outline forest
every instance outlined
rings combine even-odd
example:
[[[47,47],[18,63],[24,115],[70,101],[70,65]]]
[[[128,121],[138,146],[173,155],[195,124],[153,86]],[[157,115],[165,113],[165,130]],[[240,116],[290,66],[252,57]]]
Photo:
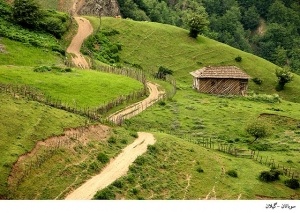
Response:
[[[187,21],[190,17],[196,14],[203,14],[208,20],[208,25],[202,34],[208,37],[219,41],[247,52],[253,53],[270,61],[282,67],[287,66],[294,72],[300,74],[300,2],[297,0],[266,0],[262,1],[258,0],[118,0],[123,18],[130,18],[134,20],[158,22],[174,25],[188,29]]]

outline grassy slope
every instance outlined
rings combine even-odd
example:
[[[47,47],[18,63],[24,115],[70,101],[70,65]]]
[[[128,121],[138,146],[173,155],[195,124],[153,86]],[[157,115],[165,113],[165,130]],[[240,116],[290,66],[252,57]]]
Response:
[[[10,171],[10,168],[19,156],[31,150],[35,146],[35,142],[53,135],[57,135],[62,133],[64,128],[69,127],[75,127],[84,124],[85,118],[60,110],[45,106],[36,102],[14,99],[7,95],[0,93],[1,104],[0,105],[0,147],[1,151],[0,160],[0,196],[6,193],[6,181]]]
[[[25,45],[19,42],[13,41],[6,38],[1,38],[0,40],[0,44],[4,44],[6,52],[4,53],[0,53],[0,65],[4,65],[25,66],[37,66],[46,64],[51,65],[55,64],[56,65],[61,65],[63,62],[59,54],[57,53],[52,52],[48,50],[44,50],[40,48],[34,47],[30,45]]]
[[[34,147],[36,141],[54,135],[62,133],[63,128],[80,126],[87,120],[82,117],[46,106],[35,102],[14,99],[4,94],[0,94],[1,103],[0,108],[0,127],[1,137],[0,144],[1,150],[5,150],[5,154],[0,157],[1,168],[0,183],[0,197],[21,198],[45,198],[52,199],[67,187],[74,181],[73,176],[66,178],[55,187],[55,190],[50,190],[59,180],[55,179],[47,180],[49,175],[46,171],[50,166],[54,167],[52,171],[59,174],[62,168],[56,165],[57,159],[64,160],[68,159],[68,155],[75,154],[70,150],[59,152],[53,157],[54,161],[46,162],[47,167],[42,167],[46,170],[37,170],[42,173],[37,179],[34,175],[26,180],[27,182],[21,184],[19,189],[12,189],[15,194],[11,194],[7,197],[7,185],[6,181],[13,163],[22,154],[30,150]],[[17,84],[28,84],[48,94],[71,104],[75,102],[80,106],[84,106],[95,107],[119,96],[127,94],[142,88],[141,83],[126,77],[117,75],[85,70],[76,70],[71,73],[37,73],[33,72],[33,67],[43,65],[63,65],[63,61],[60,55],[53,52],[34,47],[10,40],[5,38],[1,38],[0,43],[4,45],[5,49],[5,53],[0,53],[0,64],[1,82]],[[72,161],[80,163],[83,159],[92,164],[98,149],[90,156],[80,152],[80,146],[78,156],[73,156]],[[69,173],[73,175],[79,175],[76,184],[80,183],[85,178],[94,171],[89,170],[82,177],[81,172],[81,167],[77,167]],[[112,151],[109,146],[105,148],[106,152],[111,156],[120,150],[121,145],[118,144]],[[96,141],[92,141],[91,147],[86,147],[87,152],[94,146],[98,146]],[[28,182],[33,188],[33,193],[26,195],[29,189]],[[44,187],[45,193],[40,194],[39,191],[42,186]],[[46,182],[53,185],[42,185]]]
[[[73,144],[73,148],[61,148],[56,151],[53,156],[52,156],[45,161],[40,168],[34,168],[24,181],[23,181],[17,186],[12,188],[10,192],[10,197],[14,199],[63,199],[66,195],[66,194],[79,186],[93,175],[97,174],[105,165],[105,163],[101,163],[97,158],[99,153],[105,153],[110,158],[114,157],[127,145],[124,141],[130,143],[135,139],[129,135],[127,131],[114,129],[119,132],[116,138],[116,143],[109,143],[105,140],[92,140],[85,144],[74,141]],[[113,136],[114,136],[114,133],[109,133]]]
[[[263,59],[201,36],[196,40],[189,38],[185,30],[171,26],[156,23],[140,22],[110,18],[102,18],[103,27],[117,29],[120,33],[112,38],[122,44],[121,59],[141,65],[146,71],[157,70],[158,66],[162,65],[173,69],[179,90],[172,100],[166,102],[166,106],[155,105],[138,116],[131,119],[127,122],[126,128],[135,130],[148,131],[160,131],[177,134],[182,132],[188,135],[211,137],[216,141],[232,141],[236,147],[249,148],[248,142],[254,139],[245,133],[245,126],[259,117],[263,113],[277,114],[278,121],[283,120],[286,115],[289,120],[283,125],[279,126],[277,121],[269,121],[268,117],[260,119],[269,123],[271,134],[265,139],[260,140],[260,144],[266,143],[270,145],[269,151],[261,152],[261,155],[275,158],[275,162],[288,166],[292,166],[299,170],[300,166],[299,151],[299,130],[297,126],[300,119],[299,104],[286,101],[279,103],[268,103],[248,100],[244,98],[226,98],[196,93],[191,87],[193,78],[188,73],[205,65],[236,65],[242,68],[253,77],[260,77],[264,82],[260,87],[250,81],[250,90],[260,93],[275,94],[276,77],[274,73],[275,65]],[[134,174],[130,173],[122,180],[128,180],[125,187],[121,189],[112,189],[118,198],[135,199],[141,198],[148,199],[183,199],[183,190],[187,184],[186,175],[199,176],[195,171],[191,172],[189,160],[182,160],[177,169],[171,166],[162,169],[169,147],[168,143],[175,141],[172,145],[172,153],[176,153],[176,159],[181,158],[193,160],[199,157],[187,157],[191,154],[184,151],[181,143],[185,143],[184,147],[194,147],[177,138],[158,136],[164,144],[159,157],[136,170]],[[283,197],[288,199],[294,192],[284,186],[283,182],[271,184],[263,184],[257,180],[258,172],[269,169],[247,159],[231,158],[220,162],[213,160],[215,166],[210,169],[212,155],[205,155],[199,161],[207,166],[206,182],[197,179],[191,182],[191,188],[187,194],[187,199],[203,198],[214,186],[213,182],[208,180],[221,174],[220,163],[226,164],[226,169],[235,168],[242,171],[241,178],[234,181],[228,177],[224,177],[223,184],[218,185],[217,195],[218,199],[236,199],[241,192],[243,199],[255,199],[257,194],[273,197]],[[285,90],[278,94],[286,100],[299,102],[300,77],[296,76],[294,82],[288,84]],[[241,63],[236,63],[234,58],[239,55],[244,59]],[[96,28],[99,22],[96,18],[89,18]],[[223,155],[214,154],[215,158],[224,159]],[[147,182],[156,187],[143,186]],[[138,182],[132,181],[132,175],[137,178]],[[134,195],[133,188],[137,188],[138,194]],[[175,174],[181,174],[180,178]],[[255,183],[260,187],[254,187]],[[155,171],[160,171],[159,175]]]
[[[258,77],[263,80],[263,84],[259,87],[250,81],[250,89],[256,92],[269,94],[278,93],[275,89],[276,84],[275,65],[261,58],[207,38],[200,35],[196,40],[189,37],[186,30],[173,26],[149,22],[139,22],[123,19],[107,18],[102,18],[102,28],[112,28],[118,30],[120,34],[110,37],[123,45],[120,54],[120,58],[129,62],[141,65],[145,71],[152,70],[157,71],[159,66],[165,66],[175,71],[174,74],[180,87],[191,87],[192,83],[192,76],[188,73],[207,65],[235,65],[240,67],[248,73],[252,77]],[[295,76],[294,81],[286,85],[286,89],[278,94],[284,98],[284,99],[297,102],[300,102],[300,76]],[[98,18],[89,17],[95,29],[99,23]],[[237,63],[234,59],[240,55],[243,59],[241,63]]]
[[[14,84],[29,85],[40,90],[47,95],[60,100],[72,106],[83,107],[97,107],[122,95],[126,95],[143,88],[143,85],[139,82],[130,78],[118,75],[111,74],[88,70],[76,70],[70,73],[59,73],[47,72],[43,73],[33,72],[32,67],[22,67],[0,66],[0,82]]]
[[[114,193],[116,199],[158,199],[162,200],[167,199],[179,200],[183,199],[190,200],[206,199],[210,192],[210,198],[223,199],[232,200],[239,199],[261,199],[260,195],[276,199],[300,199],[299,190],[295,191],[285,187],[283,183],[284,179],[270,184],[261,183],[258,179],[258,175],[262,171],[269,169],[248,159],[238,159],[228,155],[205,149],[200,146],[189,143],[175,137],[166,134],[156,133],[157,142],[152,149],[142,156],[137,159],[126,176],[121,178],[118,183],[110,185],[108,189]],[[238,174],[238,178],[229,177],[225,172],[229,170],[235,170]],[[205,171],[202,173],[197,172],[197,168],[201,168]]]

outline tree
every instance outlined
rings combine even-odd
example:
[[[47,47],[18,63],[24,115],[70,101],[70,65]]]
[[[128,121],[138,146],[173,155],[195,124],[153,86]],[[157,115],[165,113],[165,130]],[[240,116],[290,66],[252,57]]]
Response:
[[[257,139],[265,137],[268,135],[268,129],[266,125],[262,122],[258,121],[254,121],[254,122],[249,124],[246,128],[246,132],[256,138],[254,140],[252,143],[256,141]]]
[[[275,72],[278,79],[278,84],[276,88],[279,91],[283,90],[286,83],[288,83],[292,81],[293,80],[293,76],[292,72],[291,72],[289,67],[285,66],[284,68],[280,68],[276,69],[276,71]]]
[[[250,29],[252,30],[256,28],[259,24],[259,19],[260,17],[258,12],[255,6],[250,7],[248,10],[245,11],[243,18],[242,16],[242,21],[245,28],[246,29]]]
[[[208,17],[207,13],[205,11],[201,13],[195,13],[190,16],[187,21],[187,25],[188,25],[190,29],[189,36],[193,38],[197,38],[198,34],[203,33],[203,31],[208,25],[209,24]]]
[[[36,0],[15,0],[13,6],[13,11],[12,9],[13,15],[13,17],[16,23],[20,24],[22,26],[27,28],[34,29],[38,27],[38,25],[39,21],[42,16],[42,11],[41,13],[40,6],[34,1]]]
[[[170,69],[166,68],[162,66],[160,66],[158,71],[155,76],[157,78],[164,80],[166,80],[166,75],[172,75],[173,73],[174,72]]]

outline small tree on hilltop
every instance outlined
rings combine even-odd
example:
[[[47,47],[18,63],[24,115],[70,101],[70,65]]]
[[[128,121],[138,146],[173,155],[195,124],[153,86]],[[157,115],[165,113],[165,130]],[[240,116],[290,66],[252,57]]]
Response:
[[[200,13],[195,13],[190,16],[187,21],[187,25],[188,25],[190,29],[189,36],[193,38],[197,38],[198,34],[203,33],[203,31],[208,25],[209,24],[208,17],[207,13],[204,11]]]
[[[287,67],[281,68],[276,69],[276,75],[278,79],[278,84],[276,88],[278,92],[279,91],[280,91],[284,89],[285,84],[291,82],[293,79],[293,75],[290,70],[290,68],[286,66]]]
[[[255,121],[255,122],[249,124],[246,128],[246,132],[256,138],[254,140],[252,143],[256,141],[257,139],[265,137],[268,135],[268,128],[264,123],[259,121]]]

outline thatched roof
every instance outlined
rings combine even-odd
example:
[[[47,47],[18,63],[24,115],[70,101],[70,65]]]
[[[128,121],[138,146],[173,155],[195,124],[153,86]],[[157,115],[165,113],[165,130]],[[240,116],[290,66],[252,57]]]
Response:
[[[242,70],[235,66],[218,66],[214,67],[212,66],[208,66],[195,71],[194,72],[190,72],[190,74],[196,78],[217,78],[236,79],[247,79],[251,78],[251,77],[242,71]]]

